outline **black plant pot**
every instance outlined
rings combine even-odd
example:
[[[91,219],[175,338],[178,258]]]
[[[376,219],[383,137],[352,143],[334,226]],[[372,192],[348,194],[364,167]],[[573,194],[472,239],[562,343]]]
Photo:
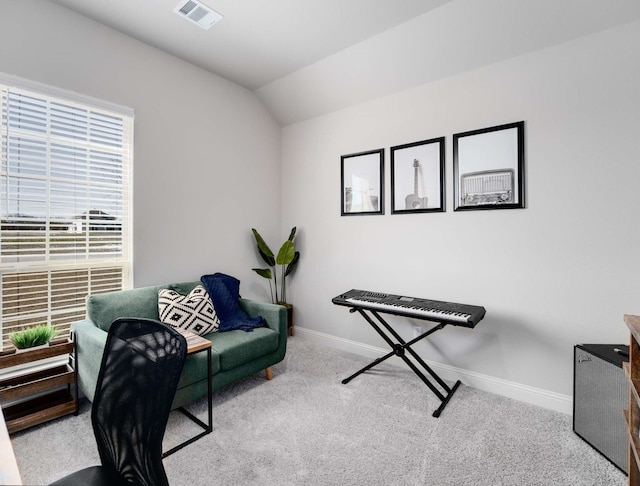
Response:
[[[290,336],[294,336],[294,318],[293,305],[292,305],[288,303],[278,302],[277,304],[282,306],[286,308],[287,310],[287,319],[288,331]]]

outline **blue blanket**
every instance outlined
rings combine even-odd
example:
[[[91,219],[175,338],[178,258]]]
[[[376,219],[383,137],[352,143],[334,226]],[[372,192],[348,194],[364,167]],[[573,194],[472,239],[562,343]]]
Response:
[[[261,327],[265,325],[264,319],[260,316],[252,318],[248,316],[239,308],[238,301],[240,297],[239,292],[240,281],[232,276],[220,273],[202,276],[201,280],[211,299],[218,317],[220,320],[219,332],[230,331],[228,330],[239,329],[249,332],[257,327]]]

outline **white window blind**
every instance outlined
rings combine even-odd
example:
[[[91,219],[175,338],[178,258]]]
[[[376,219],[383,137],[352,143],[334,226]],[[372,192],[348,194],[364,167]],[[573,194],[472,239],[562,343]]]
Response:
[[[131,178],[133,134],[133,115],[130,111],[105,108],[106,104],[71,93],[59,92],[52,88],[34,90],[29,83],[8,83],[0,76],[0,291],[0,322],[3,346],[7,346],[9,335],[14,331],[40,323],[50,323],[59,329],[59,337],[68,334],[71,322],[85,317],[85,295],[129,288],[131,279]]]

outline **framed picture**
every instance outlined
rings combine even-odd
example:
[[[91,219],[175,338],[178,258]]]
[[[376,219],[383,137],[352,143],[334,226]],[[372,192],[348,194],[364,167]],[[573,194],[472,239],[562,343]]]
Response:
[[[524,121],[481,129],[453,135],[454,181],[454,210],[500,209],[524,208]]]
[[[341,215],[384,215],[384,148],[370,151],[341,156]]]
[[[429,140],[391,147],[391,190],[392,196],[391,214],[433,212],[441,212],[445,211],[444,192],[445,145],[445,137],[440,137]]]

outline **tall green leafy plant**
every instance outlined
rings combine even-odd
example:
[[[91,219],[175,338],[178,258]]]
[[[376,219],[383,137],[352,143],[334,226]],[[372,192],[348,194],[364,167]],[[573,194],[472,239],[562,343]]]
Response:
[[[256,229],[252,228],[253,235],[260,255],[270,268],[252,268],[257,274],[269,280],[271,298],[273,303],[287,303],[286,290],[286,278],[295,270],[300,256],[300,252],[295,250],[295,246],[294,239],[296,234],[297,228],[293,226],[288,239],[282,244],[276,256],[271,250],[265,241]]]

